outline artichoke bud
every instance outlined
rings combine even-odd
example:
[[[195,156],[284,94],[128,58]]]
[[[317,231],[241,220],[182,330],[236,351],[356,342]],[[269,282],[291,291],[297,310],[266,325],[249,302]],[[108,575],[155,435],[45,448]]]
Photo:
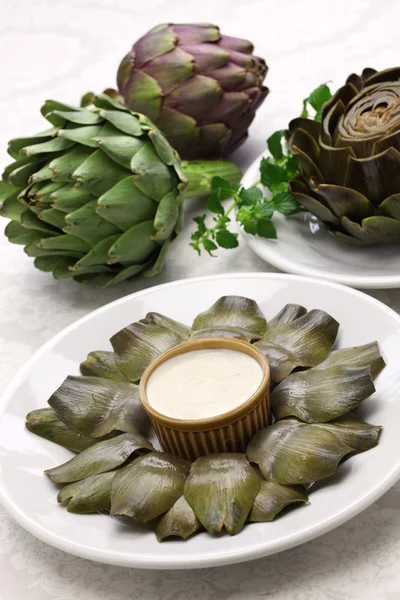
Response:
[[[253,45],[246,40],[222,35],[217,26],[200,24],[166,24],[155,27],[136,42],[120,64],[117,76],[118,90],[127,107],[145,114],[157,125],[184,159],[212,158],[228,155],[246,140],[248,129],[254,118],[257,110],[268,94],[268,89],[262,85],[268,70],[265,61],[253,55]]]
[[[237,166],[226,161],[207,161],[203,163],[183,163],[163,135],[145,115],[131,112],[109,92],[96,97],[91,93],[85,94],[80,108],[55,101],[46,101],[41,112],[53,127],[36,135],[11,140],[8,151],[15,161],[5,169],[0,187],[0,215],[12,219],[4,231],[11,242],[24,245],[26,253],[35,259],[35,267],[52,274],[57,278],[72,278],[79,282],[93,282],[100,286],[114,285],[142,273],[151,276],[160,271],[171,243],[181,231],[182,199],[209,194],[213,174],[225,177],[233,184],[239,183],[241,173]]]

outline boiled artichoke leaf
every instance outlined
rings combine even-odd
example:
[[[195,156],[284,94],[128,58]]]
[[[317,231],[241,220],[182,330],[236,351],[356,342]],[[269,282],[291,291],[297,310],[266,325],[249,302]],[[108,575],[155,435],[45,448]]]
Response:
[[[83,451],[72,459],[61,465],[45,471],[53,483],[66,483],[75,482],[91,476],[111,471],[121,466],[129,460],[135,453],[144,452],[150,452],[154,450],[152,444],[144,437],[139,434],[134,434],[122,434],[110,439],[99,442],[93,446]]]
[[[210,534],[218,534],[225,528],[229,534],[234,535],[241,531],[250,512],[260,487],[259,477],[248,461],[244,454],[224,453],[200,457],[193,463],[185,486],[184,496],[201,523]]]
[[[269,330],[291,323],[300,317],[304,316],[307,312],[306,308],[300,305],[294,304],[286,304],[277,315],[270,320],[267,327]]]
[[[154,312],[150,312],[146,314],[146,317],[140,322],[147,323],[161,326],[176,332],[177,333],[187,340],[190,334],[190,328],[184,324],[168,317],[160,313]]]
[[[138,382],[145,369],[153,360],[166,351],[178,345],[186,340],[184,336],[177,331],[164,326],[151,323],[136,322],[123,329],[114,335],[110,340],[114,350],[116,363],[118,368],[127,378],[130,382]]]
[[[370,424],[361,420],[354,413],[348,413],[331,422],[318,424],[318,427],[326,429],[335,435],[343,442],[354,449],[355,452],[362,452],[370,450],[378,444],[380,434],[383,427]]]
[[[312,369],[291,374],[275,388],[271,395],[271,409],[277,421],[286,417],[296,417],[307,423],[318,423],[330,421],[354,409],[376,391],[372,380],[369,367],[356,367],[340,364],[320,369]]]
[[[74,513],[93,513],[110,509],[111,503],[110,497],[111,493],[111,484],[116,472],[112,471],[91,476],[79,481],[71,483],[64,487],[58,494],[57,499],[59,503],[67,502],[67,511]]]
[[[83,435],[67,426],[56,414],[52,408],[45,408],[32,411],[27,414],[25,426],[31,432],[41,437],[66,448],[75,452],[80,452],[95,444],[97,440]]]
[[[155,532],[159,542],[168,537],[175,536],[186,539],[201,528],[201,524],[194,512],[183,495],[175,503],[161,518],[156,527]]]
[[[163,452],[152,452],[135,460],[117,473],[113,481],[111,495],[111,515],[130,516],[139,521],[147,522],[159,516],[169,510],[182,495],[186,478],[190,467],[190,463],[178,457]]]
[[[334,474],[342,458],[354,450],[328,430],[317,425],[306,424],[295,420],[282,420],[256,433],[248,446],[246,451],[249,461],[258,465],[265,479],[283,485],[295,485],[309,483],[319,480]]]
[[[254,504],[248,519],[253,522],[265,522],[272,521],[283,509],[292,504],[308,503],[308,496],[306,490],[301,486],[296,486],[280,485],[272,481],[261,480],[259,491],[254,501]]]
[[[126,381],[112,381],[103,377],[77,376],[68,376],[62,384],[48,400],[49,404],[64,423],[78,432],[93,438],[100,438],[113,432],[140,433],[147,433],[150,428],[150,421],[141,404],[138,386]]]
[[[119,370],[116,365],[114,353],[109,351],[95,351],[89,353],[85,361],[80,364],[80,371],[83,376],[100,377],[109,379],[114,381],[127,382],[126,378]]]
[[[261,310],[255,301],[241,296],[223,296],[216,301],[211,307],[197,316],[194,320],[191,330],[191,338],[210,337],[216,336],[233,337],[244,339],[248,341],[260,339],[266,330],[266,321]]]
[[[385,362],[380,353],[378,342],[374,341],[374,342],[360,346],[335,350],[321,363],[313,369],[325,369],[325,368],[337,365],[344,365],[356,367],[369,367],[370,369],[372,379],[376,378],[385,366]]]
[[[332,348],[337,336],[339,324],[334,318],[322,310],[314,309],[299,317],[294,320],[267,329],[263,337],[255,344],[265,355],[270,362],[271,376],[272,380],[278,382],[283,380],[296,367],[313,367],[325,360]]]

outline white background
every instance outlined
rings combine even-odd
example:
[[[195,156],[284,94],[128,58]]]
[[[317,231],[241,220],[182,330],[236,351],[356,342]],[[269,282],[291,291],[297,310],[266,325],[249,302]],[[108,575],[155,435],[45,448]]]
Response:
[[[224,33],[251,39],[270,67],[267,83],[271,90],[252,127],[250,140],[233,156],[245,169],[265,147],[265,139],[272,130],[285,127],[289,119],[299,113],[302,99],[321,82],[344,80],[348,73],[370,66],[380,69],[400,64],[399,39],[400,5],[396,0],[99,0],[0,0],[0,165],[7,165],[6,140],[45,128],[38,109],[47,97],[76,104],[86,90],[100,91],[115,84],[116,68],[135,40],[152,27],[161,22],[211,22],[219,25]],[[277,600],[400,600],[400,488],[399,484],[368,510],[335,531],[292,551],[243,565],[198,571],[162,572],[131,570],[94,564],[57,551],[22,531],[0,507],[0,600],[251,600],[273,598]],[[36,271],[21,247],[12,245],[0,234],[0,390],[38,347],[75,319],[112,300],[151,285],[192,276],[233,271],[274,271],[242,245],[237,251],[222,251],[217,259],[199,257],[188,247],[192,216],[203,208],[198,201],[186,210],[186,230],[172,248],[163,274],[151,280],[136,280],[111,289],[101,290],[66,281],[56,282],[49,275]],[[400,312],[400,289],[372,294]],[[0,233],[6,223],[1,220]]]

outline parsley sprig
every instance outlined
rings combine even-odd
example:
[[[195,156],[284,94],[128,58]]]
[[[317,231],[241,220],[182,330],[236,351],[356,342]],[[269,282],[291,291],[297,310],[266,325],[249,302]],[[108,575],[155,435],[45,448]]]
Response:
[[[277,238],[277,233],[272,218],[276,211],[286,216],[302,212],[303,208],[289,192],[289,181],[300,174],[299,167],[296,159],[291,153],[283,129],[275,132],[268,138],[267,144],[270,155],[260,161],[260,179],[247,189],[241,186],[231,186],[228,181],[220,177],[213,177],[207,207],[214,215],[210,224],[207,223],[207,213],[193,218],[198,227],[191,237],[191,246],[200,254],[203,249],[212,256],[217,247],[229,249],[239,246],[238,233],[234,233],[228,228],[233,210],[237,210],[236,219],[247,233],[266,238]],[[302,116],[320,120],[322,106],[332,95],[327,85],[323,84],[316,89],[303,102]],[[233,201],[226,209],[223,202],[229,199]],[[258,187],[260,184],[267,189],[267,193]]]

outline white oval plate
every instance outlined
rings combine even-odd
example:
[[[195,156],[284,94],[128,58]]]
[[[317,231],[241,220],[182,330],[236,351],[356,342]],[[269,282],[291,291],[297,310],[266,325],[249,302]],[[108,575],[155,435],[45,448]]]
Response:
[[[277,240],[263,238],[248,234],[239,226],[242,237],[253,251],[265,261],[285,272],[315,277],[359,288],[383,289],[400,287],[400,246],[377,246],[361,248],[345,245],[332,236],[319,220],[308,212],[287,218],[275,212],[274,221],[277,232]],[[269,156],[267,151],[254,160],[242,179],[242,185],[247,188],[259,179],[259,164],[263,156]]]
[[[312,539],[336,527],[366,508],[395,483],[400,476],[400,455],[398,449],[398,424],[400,420],[400,371],[397,364],[400,351],[400,317],[385,305],[360,292],[335,284],[296,276],[268,274],[233,274],[180,281],[151,288],[123,298],[99,309],[76,322],[54,337],[33,356],[4,393],[0,407],[0,498],[11,515],[27,530],[51,545],[81,557],[123,566],[162,569],[177,569],[215,566],[245,561],[281,551]],[[387,366],[377,380],[377,393],[365,402],[362,414],[373,423],[383,425],[384,429],[378,447],[345,463],[327,485],[319,487],[312,493],[310,505],[295,510],[271,523],[248,525],[238,536],[214,538],[203,532],[186,541],[167,541],[160,544],[146,526],[128,527],[104,515],[74,515],[57,505],[55,488],[43,473],[44,469],[55,466],[71,457],[70,452],[24,430],[24,417],[28,411],[45,406],[48,398],[68,374],[78,374],[78,365],[90,350],[110,348],[108,340],[111,335],[128,324],[143,317],[147,311],[159,311],[189,324],[195,315],[209,306],[219,297],[228,294],[237,294],[254,298],[269,319],[288,302],[300,303],[309,309],[320,308],[332,314],[340,323],[339,346],[350,346],[378,340]]]

